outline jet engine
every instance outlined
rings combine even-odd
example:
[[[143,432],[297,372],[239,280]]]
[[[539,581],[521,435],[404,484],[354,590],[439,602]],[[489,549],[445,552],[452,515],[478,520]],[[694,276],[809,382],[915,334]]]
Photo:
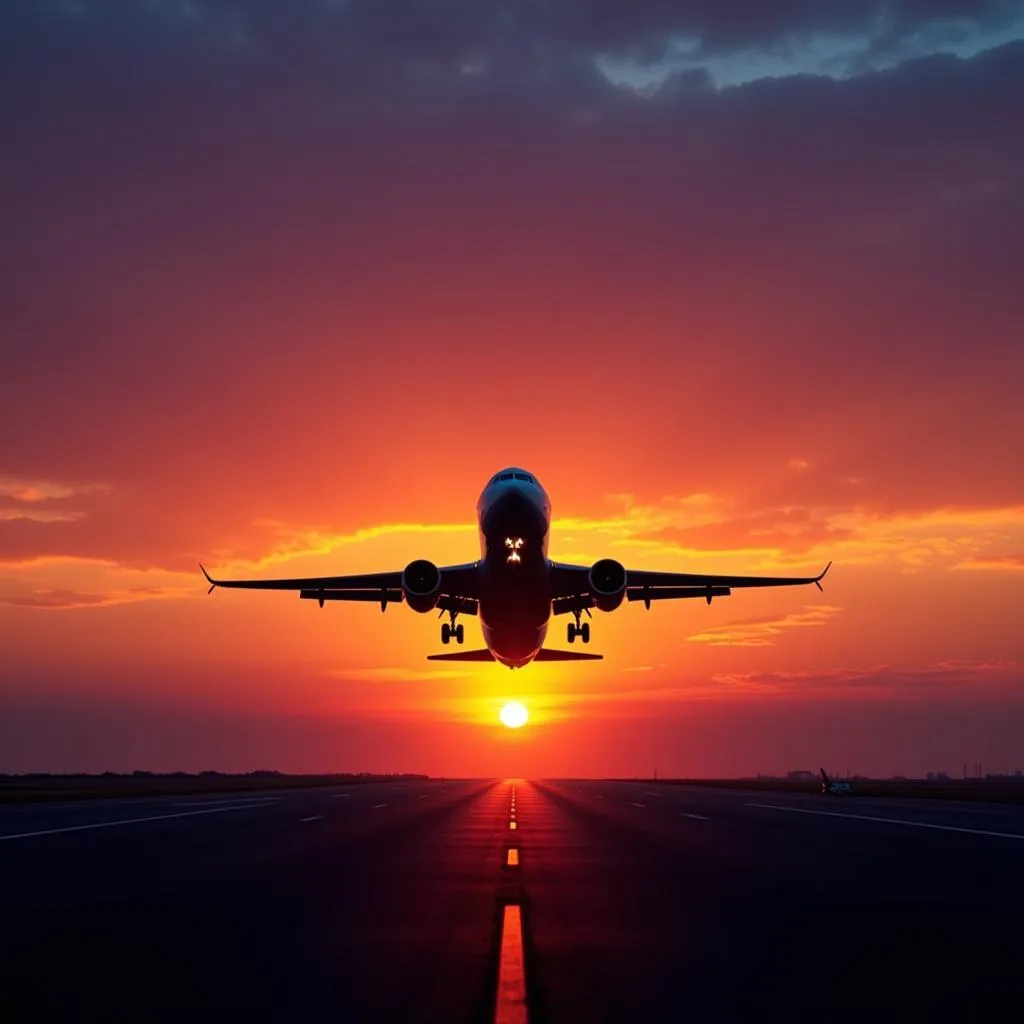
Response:
[[[416,612],[425,613],[435,608],[440,597],[441,573],[438,567],[428,560],[421,559],[410,562],[402,573],[402,589],[406,603]]]
[[[626,570],[621,563],[612,559],[601,559],[592,566],[588,575],[589,590],[594,599],[595,606],[601,611],[610,612],[619,607],[625,595],[627,580]]]

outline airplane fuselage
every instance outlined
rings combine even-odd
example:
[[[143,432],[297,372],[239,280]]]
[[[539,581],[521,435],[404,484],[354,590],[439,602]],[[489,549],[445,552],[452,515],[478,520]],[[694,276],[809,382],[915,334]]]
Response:
[[[547,494],[535,477],[521,469],[511,467],[495,475],[480,495],[477,507],[481,554],[479,589],[479,617],[485,642],[497,661],[509,667],[520,667],[532,660],[543,645],[551,613],[548,549],[551,509]]]

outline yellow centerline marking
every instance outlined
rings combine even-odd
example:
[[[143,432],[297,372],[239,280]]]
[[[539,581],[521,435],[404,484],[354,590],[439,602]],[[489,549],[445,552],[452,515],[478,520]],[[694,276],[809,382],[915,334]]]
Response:
[[[494,1019],[494,1024],[528,1024],[522,932],[521,911],[519,905],[509,905],[504,908],[497,994]]]

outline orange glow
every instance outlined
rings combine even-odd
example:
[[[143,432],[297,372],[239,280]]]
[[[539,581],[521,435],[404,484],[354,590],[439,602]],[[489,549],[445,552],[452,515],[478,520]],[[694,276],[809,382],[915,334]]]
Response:
[[[502,707],[499,714],[500,721],[507,727],[515,729],[520,728],[527,723],[529,716],[527,708],[521,702],[509,702]]]

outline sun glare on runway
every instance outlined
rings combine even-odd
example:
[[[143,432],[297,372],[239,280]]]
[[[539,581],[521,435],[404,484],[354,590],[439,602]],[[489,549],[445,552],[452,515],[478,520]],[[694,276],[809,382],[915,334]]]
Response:
[[[522,727],[528,720],[529,715],[527,709],[522,703],[516,702],[511,702],[504,705],[501,709],[499,715],[500,721],[506,726],[513,729]]]

